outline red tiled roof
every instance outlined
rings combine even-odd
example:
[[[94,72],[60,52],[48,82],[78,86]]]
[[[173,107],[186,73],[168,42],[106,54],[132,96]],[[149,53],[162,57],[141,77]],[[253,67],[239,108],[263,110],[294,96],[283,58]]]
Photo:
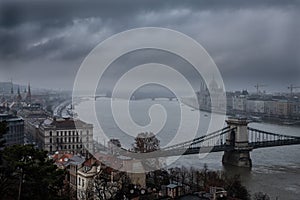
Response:
[[[55,160],[56,163],[61,163],[66,162],[65,159],[66,157],[68,160],[73,157],[73,154],[55,154],[52,156],[53,160]]]
[[[83,164],[83,166],[92,167],[94,165],[100,165],[101,164],[100,161],[99,161],[93,157],[91,157],[91,158],[86,160]]]

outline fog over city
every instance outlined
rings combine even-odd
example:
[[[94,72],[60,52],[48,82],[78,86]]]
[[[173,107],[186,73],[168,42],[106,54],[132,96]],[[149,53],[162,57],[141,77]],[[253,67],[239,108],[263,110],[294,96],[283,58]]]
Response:
[[[0,199],[53,199],[88,200],[95,199],[120,200],[147,199],[214,200],[237,199],[244,200],[288,200],[299,199],[300,191],[300,0],[100,0],[0,0]]]
[[[112,35],[129,29],[143,27],[164,27],[179,31],[191,37],[201,44],[206,49],[218,66],[223,78],[227,90],[239,90],[247,88],[251,91],[255,91],[254,84],[259,83],[269,85],[264,89],[270,92],[277,91],[288,91],[287,86],[291,84],[299,85],[300,65],[300,3],[296,1],[241,1],[237,0],[225,1],[205,1],[157,1],[130,0],[114,1],[97,1],[31,1],[0,1],[0,81],[8,81],[12,78],[16,83],[26,85],[30,80],[32,87],[37,87],[57,89],[72,89],[74,79],[82,61],[89,52],[98,44]],[[127,56],[126,65],[134,64],[136,59],[146,59],[141,53],[136,56]],[[118,61],[113,69],[112,76],[119,71],[124,62]],[[169,59],[168,54],[160,58],[162,62]],[[179,67],[183,70],[188,67],[184,63]]]

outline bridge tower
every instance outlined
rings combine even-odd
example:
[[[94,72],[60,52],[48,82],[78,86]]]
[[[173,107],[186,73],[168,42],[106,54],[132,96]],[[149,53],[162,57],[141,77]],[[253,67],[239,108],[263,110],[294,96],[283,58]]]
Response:
[[[224,152],[224,154],[222,160],[223,164],[227,164],[236,166],[240,167],[244,167],[251,168],[252,166],[252,162],[250,156],[250,152],[252,149],[249,145],[249,141],[247,126],[249,122],[246,118],[231,118],[225,121],[230,126],[230,128],[236,128],[227,135],[226,144],[227,148]]]

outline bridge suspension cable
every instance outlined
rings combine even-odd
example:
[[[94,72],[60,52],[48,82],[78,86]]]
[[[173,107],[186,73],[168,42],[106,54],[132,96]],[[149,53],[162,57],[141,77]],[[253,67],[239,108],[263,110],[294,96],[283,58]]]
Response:
[[[267,147],[278,146],[287,145],[300,144],[300,137],[280,134],[264,131],[248,127],[249,139],[249,145],[253,147],[254,148],[260,148]]]
[[[199,137],[192,140],[187,141],[163,148],[160,150],[168,150],[180,148],[182,149],[186,148],[190,148],[194,147],[194,146],[209,140],[220,137],[220,136],[224,135],[229,132],[230,132],[236,128],[231,128],[231,130],[229,126],[228,126],[220,130],[218,130],[213,132]],[[226,141],[225,137],[222,141]]]

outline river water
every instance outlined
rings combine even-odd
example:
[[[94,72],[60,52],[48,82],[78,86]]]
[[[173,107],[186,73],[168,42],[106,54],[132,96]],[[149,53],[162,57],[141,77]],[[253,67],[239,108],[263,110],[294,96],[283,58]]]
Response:
[[[223,152],[210,153],[202,158],[197,155],[182,156],[168,167],[181,166],[199,168],[203,168],[204,164],[207,164],[208,168],[214,170],[223,170],[233,174],[237,173],[241,175],[242,183],[249,189],[252,194],[259,191],[267,193],[271,196],[271,199],[300,199],[300,145],[287,146],[267,148],[253,150],[251,153],[252,162],[253,166],[251,170],[244,169],[233,167],[223,167],[221,163]],[[134,122],[142,126],[148,125],[151,121],[147,111],[155,104],[163,106],[166,112],[166,121],[163,127],[159,133],[155,133],[161,142],[162,147],[167,146],[170,141],[175,137],[175,134],[181,134],[183,139],[191,136],[185,136],[186,133],[177,132],[181,118],[189,119],[183,125],[187,131],[196,115],[200,115],[200,119],[199,126],[196,137],[207,133],[208,127],[210,120],[210,114],[202,111],[195,110],[183,104],[181,111],[178,101],[156,100],[141,100],[139,101],[131,101],[129,105],[130,114]],[[75,111],[79,113],[79,118],[87,122],[94,124],[94,139],[101,143],[106,143],[109,138],[118,138],[121,142],[123,147],[130,148],[132,143],[134,142],[134,138],[138,133],[125,134],[118,126],[115,122],[111,110],[111,103],[110,99],[100,99],[96,101],[89,99],[75,106]],[[276,133],[289,135],[300,136],[300,127],[263,123],[250,123],[249,126],[255,128]],[[99,122],[106,137],[100,134],[100,130],[96,127]],[[94,108],[95,108],[97,119],[90,117],[94,115],[89,110]],[[157,112],[157,114],[153,113],[152,117],[161,117],[161,112]],[[114,100],[118,102],[123,100]]]

